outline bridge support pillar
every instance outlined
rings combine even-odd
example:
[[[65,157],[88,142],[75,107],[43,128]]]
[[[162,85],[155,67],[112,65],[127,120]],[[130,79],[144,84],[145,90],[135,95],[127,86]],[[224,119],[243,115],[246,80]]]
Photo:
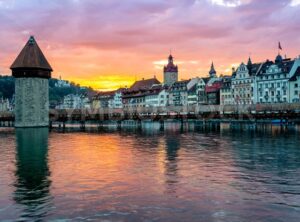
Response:
[[[120,129],[121,129],[122,125],[122,121],[120,120],[118,121],[117,122],[117,128]]]
[[[85,121],[80,121],[80,128],[81,130],[85,130],[85,124],[86,126]]]

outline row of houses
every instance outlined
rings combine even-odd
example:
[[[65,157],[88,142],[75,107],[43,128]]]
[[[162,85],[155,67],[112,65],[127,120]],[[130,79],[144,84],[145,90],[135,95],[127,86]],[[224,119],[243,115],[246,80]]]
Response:
[[[251,58],[249,58],[247,63],[241,63],[237,69],[233,69],[231,75],[218,77],[213,62],[207,77],[197,77],[186,80],[178,81],[178,67],[174,63],[172,54],[168,57],[168,63],[164,68],[164,81],[161,83],[155,76],[150,79],[144,79],[137,81],[129,88],[121,88],[115,91],[107,92],[101,92],[92,99],[92,108],[126,108],[149,107],[182,106],[186,106],[198,104],[201,105],[244,105],[268,103],[293,103],[300,102],[300,57],[295,59],[283,58],[279,53],[274,61],[269,60],[259,63],[252,63]]]

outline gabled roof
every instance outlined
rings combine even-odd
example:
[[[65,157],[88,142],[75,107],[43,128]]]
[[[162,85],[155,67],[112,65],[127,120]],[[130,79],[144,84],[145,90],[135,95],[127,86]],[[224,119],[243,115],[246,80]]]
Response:
[[[136,91],[140,90],[147,89],[151,88],[154,84],[161,84],[155,77],[154,78],[143,80],[145,79],[138,81],[137,81],[128,89],[131,91]]]
[[[30,68],[37,69],[41,69],[49,71],[53,71],[50,65],[38,45],[33,36],[31,36],[26,44],[11,66],[10,68],[13,69]]]
[[[210,81],[210,77],[204,77],[200,79],[204,79],[203,80],[205,84],[208,83],[209,79]]]

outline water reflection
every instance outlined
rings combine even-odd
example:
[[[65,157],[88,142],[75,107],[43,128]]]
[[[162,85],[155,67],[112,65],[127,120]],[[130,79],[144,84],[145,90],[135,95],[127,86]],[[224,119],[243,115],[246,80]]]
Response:
[[[167,193],[176,193],[176,185],[178,178],[177,172],[178,170],[178,152],[180,149],[180,136],[168,135],[166,135],[165,140],[166,151],[165,168],[165,172],[167,188]]]
[[[14,200],[23,207],[21,218],[25,220],[38,221],[45,217],[49,212],[51,200],[49,189],[51,183],[49,179],[50,171],[49,171],[47,158],[48,154],[48,128],[33,128],[31,129],[17,129],[16,132],[17,145],[16,164],[16,170],[15,174],[16,178],[15,185]]]

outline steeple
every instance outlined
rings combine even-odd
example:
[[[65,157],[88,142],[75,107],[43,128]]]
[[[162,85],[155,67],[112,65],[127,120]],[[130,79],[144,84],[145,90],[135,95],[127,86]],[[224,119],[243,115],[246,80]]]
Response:
[[[178,69],[177,65],[174,65],[174,59],[172,55],[170,54],[168,58],[168,62],[167,66],[164,67],[164,72],[178,72]]]
[[[214,63],[212,62],[210,71],[209,72],[210,77],[215,77],[216,76],[216,72],[214,67]]]
[[[252,66],[252,61],[250,55],[249,57],[247,65],[249,66]]]
[[[173,56],[170,54],[168,58],[168,62],[169,64],[173,64]]]
[[[251,73],[252,67],[252,61],[250,56],[249,55],[248,64],[247,62],[247,67],[250,73]]]
[[[30,35],[30,37],[26,44],[11,66],[10,68],[12,71],[12,75],[17,78],[20,77],[29,77],[50,78],[51,76],[52,69],[40,48],[39,47],[34,37]]]

